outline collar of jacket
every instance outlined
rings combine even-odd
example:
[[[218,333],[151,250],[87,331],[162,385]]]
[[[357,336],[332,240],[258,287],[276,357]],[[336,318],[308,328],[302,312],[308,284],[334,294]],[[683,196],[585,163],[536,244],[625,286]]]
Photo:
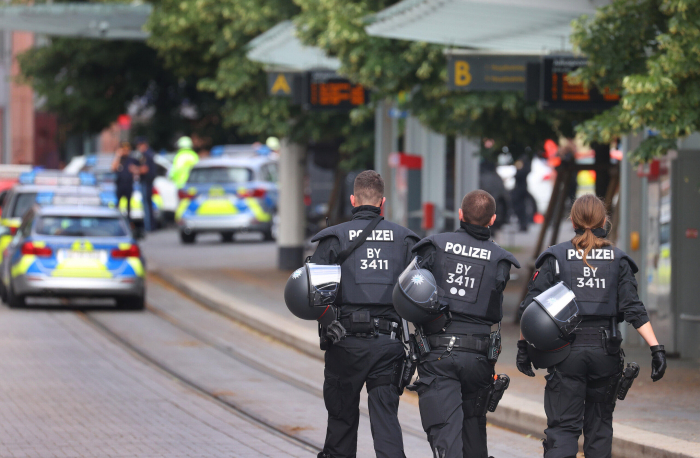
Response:
[[[353,220],[362,219],[373,219],[381,214],[381,208],[379,207],[368,205],[362,205],[352,209]]]
[[[491,237],[490,230],[488,227],[479,226],[460,221],[460,230],[464,230],[470,235],[478,240],[486,241]]]

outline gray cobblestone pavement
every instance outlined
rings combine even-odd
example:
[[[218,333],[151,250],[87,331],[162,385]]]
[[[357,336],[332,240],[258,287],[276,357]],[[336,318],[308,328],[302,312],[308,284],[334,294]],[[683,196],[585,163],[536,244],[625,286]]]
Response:
[[[76,314],[69,312],[20,311],[0,309],[0,457],[52,457],[203,457],[314,456],[310,452],[216,404],[140,361],[98,332]]]

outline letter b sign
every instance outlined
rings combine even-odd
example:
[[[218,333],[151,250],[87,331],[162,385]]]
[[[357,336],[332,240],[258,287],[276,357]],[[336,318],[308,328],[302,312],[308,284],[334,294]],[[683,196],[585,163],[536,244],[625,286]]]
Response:
[[[472,80],[472,76],[470,72],[470,66],[468,62],[460,60],[456,60],[454,66],[454,82],[455,86],[468,86]]]

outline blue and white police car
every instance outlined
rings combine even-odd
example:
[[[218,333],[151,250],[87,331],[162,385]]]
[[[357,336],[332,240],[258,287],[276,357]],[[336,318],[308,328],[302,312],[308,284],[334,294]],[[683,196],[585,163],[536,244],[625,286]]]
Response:
[[[220,233],[224,241],[232,241],[235,233],[252,231],[261,232],[266,240],[272,240],[272,220],[277,208],[278,196],[277,176],[278,172],[276,157],[271,155],[246,155],[203,159],[194,166],[185,185],[179,192],[180,202],[175,215],[182,243],[189,244],[195,242],[197,234],[211,232]]]

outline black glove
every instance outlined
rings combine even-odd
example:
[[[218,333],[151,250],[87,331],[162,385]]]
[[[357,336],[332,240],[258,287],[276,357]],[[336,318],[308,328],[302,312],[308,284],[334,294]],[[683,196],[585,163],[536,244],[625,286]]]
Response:
[[[522,373],[531,377],[534,377],[535,375],[532,368],[532,364],[527,351],[528,344],[526,340],[520,340],[517,342],[518,354],[517,352],[516,365],[518,370]]]
[[[325,334],[324,336],[330,344],[333,344],[339,342],[345,338],[346,334],[346,330],[339,321],[333,320],[325,329]]]
[[[667,367],[666,357],[666,353],[663,345],[658,345],[654,346],[651,346],[650,349],[652,353],[652,368],[651,379],[655,382],[661,379],[664,375],[665,371]]]

